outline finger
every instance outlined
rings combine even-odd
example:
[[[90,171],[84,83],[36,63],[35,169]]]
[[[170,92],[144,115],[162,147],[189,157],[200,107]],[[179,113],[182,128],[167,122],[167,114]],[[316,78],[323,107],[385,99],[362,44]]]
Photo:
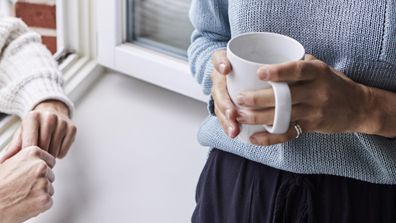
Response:
[[[232,69],[231,65],[228,59],[227,60],[226,50],[218,50],[213,53],[212,60],[214,67],[220,74],[226,75],[230,73]]]
[[[53,170],[49,168],[48,167],[46,176],[51,183],[53,183],[55,180],[55,175],[53,171],[51,171]]]
[[[51,140],[52,135],[56,128],[58,120],[57,116],[53,114],[47,114],[41,121],[40,130],[39,143],[39,147],[44,150],[48,152],[49,148]]]
[[[69,150],[71,146],[75,140],[75,138],[77,130],[75,126],[73,125],[71,126],[69,126],[68,129],[67,133],[62,143],[61,149],[59,153],[58,158],[64,158]]]
[[[228,91],[226,85],[226,78],[223,76],[219,74],[215,74],[214,83],[212,91],[212,96],[217,108],[218,108],[221,113],[226,115],[226,117],[230,119],[235,120],[236,116],[236,108],[231,99],[228,93]]]
[[[239,133],[239,124],[225,117],[225,115],[218,110],[216,106],[215,105],[215,110],[216,116],[221,124],[225,133],[231,138],[235,138]]]
[[[275,97],[274,92],[271,87],[266,89],[262,89],[254,91],[245,91],[240,93],[237,98],[237,102],[239,106],[250,108],[261,109],[271,108],[275,107]],[[297,84],[295,85],[290,85],[290,89],[292,98],[292,103],[295,105],[303,102],[310,98],[310,95],[308,95],[308,91],[306,85],[302,84]]]
[[[305,61],[309,61],[318,60],[316,57],[310,54],[306,54],[304,58]]]
[[[67,133],[67,123],[64,121],[59,120],[56,128],[51,140],[48,152],[55,157],[58,157],[59,152],[61,148],[62,143]]]
[[[268,132],[264,132],[253,134],[250,138],[251,143],[256,144],[254,145],[268,146],[286,142],[296,138],[297,134],[296,129],[295,131],[294,126],[291,126],[285,134],[278,135],[269,133]]]
[[[237,122],[241,124],[262,125],[273,125],[274,119],[275,109],[273,108],[270,108],[266,109],[257,110],[245,109],[240,109],[238,112]],[[292,107],[291,116],[291,121],[294,122],[302,119],[306,116],[307,110],[307,106],[302,104],[297,104]]]
[[[56,159],[52,155],[45,151],[41,149],[37,149],[37,147],[29,147],[33,149],[34,149],[38,156],[41,160],[45,161],[48,166],[52,169],[55,165],[56,163]]]
[[[54,188],[51,182],[50,184],[49,182],[48,186],[47,191],[50,196],[53,196],[55,192]]]
[[[22,147],[22,139],[21,132],[22,134],[21,128],[17,128],[19,129],[15,132],[13,137],[11,141],[7,147],[5,148],[4,153],[1,154],[0,160],[0,164],[4,162],[12,157],[20,151]]]
[[[321,65],[319,68],[317,61],[298,61],[289,63],[270,65],[266,65],[259,68],[257,74],[260,80],[267,81],[282,82],[286,82],[307,81],[314,80],[319,72],[323,72]]]
[[[31,112],[31,113],[27,115],[27,116],[22,122],[22,148],[25,148],[31,146],[37,146],[39,133],[39,128],[40,114],[36,112]]]
[[[268,88],[266,89],[262,89],[255,91],[249,91],[241,92],[237,97],[237,102],[239,106],[247,107],[262,108],[271,108],[275,106],[275,97],[272,88]]]

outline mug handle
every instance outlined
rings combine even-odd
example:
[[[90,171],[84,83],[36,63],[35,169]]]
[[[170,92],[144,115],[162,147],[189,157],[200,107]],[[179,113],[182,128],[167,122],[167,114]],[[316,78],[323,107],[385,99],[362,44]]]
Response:
[[[291,95],[290,89],[287,83],[273,82],[268,82],[272,87],[274,92],[275,98],[275,108],[274,121],[272,126],[264,125],[264,127],[269,133],[276,134],[282,134],[286,133],[289,128],[290,124],[292,106]]]

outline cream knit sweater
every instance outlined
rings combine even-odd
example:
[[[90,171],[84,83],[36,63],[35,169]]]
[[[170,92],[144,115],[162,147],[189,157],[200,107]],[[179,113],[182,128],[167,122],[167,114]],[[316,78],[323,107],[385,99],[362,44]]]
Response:
[[[73,108],[72,102],[66,97],[62,88],[63,84],[63,78],[50,52],[41,43],[41,39],[39,35],[29,30],[27,26],[19,19],[6,17],[0,17],[0,113],[14,114],[22,117],[31,110],[38,104],[43,101],[52,99],[61,101],[67,105],[72,114]]]

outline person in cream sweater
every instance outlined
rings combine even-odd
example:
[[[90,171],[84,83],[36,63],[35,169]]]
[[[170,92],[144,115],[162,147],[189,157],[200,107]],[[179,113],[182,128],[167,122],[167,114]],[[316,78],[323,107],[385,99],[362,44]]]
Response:
[[[7,17],[0,17],[0,112],[20,116],[22,124],[0,158],[0,223],[12,223],[23,222],[47,210],[52,206],[52,202],[54,174],[52,170],[55,164],[55,159],[65,157],[76,135],[76,128],[70,119],[73,112],[73,103],[66,97],[62,88],[63,84],[62,76],[50,52],[42,45],[40,35],[30,31],[20,19]]]

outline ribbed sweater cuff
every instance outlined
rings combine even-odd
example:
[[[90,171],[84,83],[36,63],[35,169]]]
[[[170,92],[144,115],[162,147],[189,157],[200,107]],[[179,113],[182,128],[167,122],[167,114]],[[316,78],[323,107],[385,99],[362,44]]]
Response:
[[[55,81],[51,76],[41,76],[36,78],[35,78],[28,81],[19,89],[15,96],[14,101],[14,110],[9,113],[14,113],[21,117],[23,117],[36,106],[40,103],[47,100],[57,100],[62,102],[68,107],[70,116],[72,117],[74,112],[74,107],[72,102],[68,99],[63,90],[61,83],[59,81]]]

